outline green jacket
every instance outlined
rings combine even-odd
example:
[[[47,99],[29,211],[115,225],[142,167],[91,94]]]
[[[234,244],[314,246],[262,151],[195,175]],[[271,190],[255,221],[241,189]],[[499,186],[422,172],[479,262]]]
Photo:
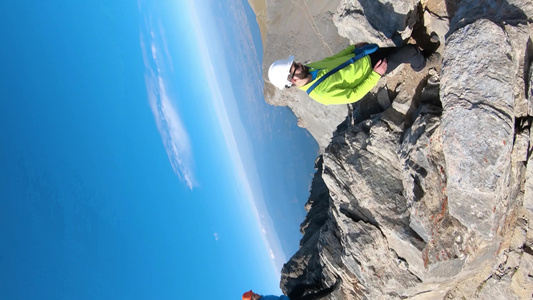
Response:
[[[321,83],[310,93],[310,97],[318,102],[326,105],[337,104],[344,104],[356,102],[368,93],[378,82],[381,76],[373,70],[369,56],[365,56],[357,61],[334,73],[327,78]],[[354,56],[355,45],[351,45],[342,51],[330,57],[324,59],[320,61],[311,63],[307,65],[311,70],[315,70],[320,69],[315,80],[299,88],[305,91],[319,78],[323,76],[332,69],[348,60]]]

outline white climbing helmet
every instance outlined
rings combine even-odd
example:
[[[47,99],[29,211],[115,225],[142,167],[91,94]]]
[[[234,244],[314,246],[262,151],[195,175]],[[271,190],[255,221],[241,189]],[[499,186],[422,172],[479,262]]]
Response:
[[[279,89],[282,90],[287,86],[291,86],[293,84],[287,79],[290,74],[291,67],[294,60],[294,56],[290,56],[286,59],[278,60],[273,63],[270,67],[268,71],[268,76],[271,83]]]

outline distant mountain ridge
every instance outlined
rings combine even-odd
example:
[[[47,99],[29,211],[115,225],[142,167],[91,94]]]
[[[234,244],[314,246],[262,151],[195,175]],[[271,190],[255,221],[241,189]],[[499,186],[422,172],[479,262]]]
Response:
[[[385,46],[413,42],[423,48],[440,51],[444,60],[436,68],[419,73],[404,67],[385,77],[369,95],[353,105],[328,107],[318,104],[296,89],[281,92],[275,89],[265,76],[265,100],[273,105],[288,105],[300,120],[299,124],[310,131],[324,152],[316,161],[317,171],[306,208],[309,213],[300,228],[303,234],[299,250],[282,269],[281,288],[286,293],[301,282],[331,285],[340,276],[343,285],[329,299],[531,299],[533,295],[533,177],[531,135],[533,88],[533,3],[527,0],[487,1],[461,0],[412,0],[398,1],[377,0],[301,1],[249,1],[258,16],[264,44],[264,71],[274,60],[293,54],[299,61],[313,61],[334,53],[351,43],[366,41]]]
[[[249,3],[256,16],[256,19],[261,33],[261,37],[263,42],[263,47],[265,44],[267,27],[266,29],[267,22],[266,17],[267,10],[266,9],[266,0],[249,0]]]

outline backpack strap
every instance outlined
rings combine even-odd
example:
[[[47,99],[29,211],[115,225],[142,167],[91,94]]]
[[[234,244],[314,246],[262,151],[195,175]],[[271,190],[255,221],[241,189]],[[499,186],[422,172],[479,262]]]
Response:
[[[356,47],[354,51],[355,56],[343,63],[331,70],[327,73],[315,81],[313,85],[306,90],[307,94],[310,94],[321,82],[334,73],[343,68],[351,64],[365,56],[375,52],[379,47],[375,44],[368,44],[361,47]]]

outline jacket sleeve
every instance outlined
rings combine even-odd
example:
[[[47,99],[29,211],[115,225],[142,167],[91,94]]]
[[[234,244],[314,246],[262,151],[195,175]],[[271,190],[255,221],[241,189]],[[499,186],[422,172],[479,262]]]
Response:
[[[381,77],[379,74],[374,71],[372,71],[370,75],[358,85],[351,89],[332,89],[325,86],[326,90],[320,89],[320,85],[312,91],[310,96],[319,102],[326,105],[345,104],[352,103],[357,101],[364,97],[378,82]]]
[[[262,297],[258,299],[261,300],[290,300],[289,297],[288,297],[284,295],[278,296],[267,295]]]

